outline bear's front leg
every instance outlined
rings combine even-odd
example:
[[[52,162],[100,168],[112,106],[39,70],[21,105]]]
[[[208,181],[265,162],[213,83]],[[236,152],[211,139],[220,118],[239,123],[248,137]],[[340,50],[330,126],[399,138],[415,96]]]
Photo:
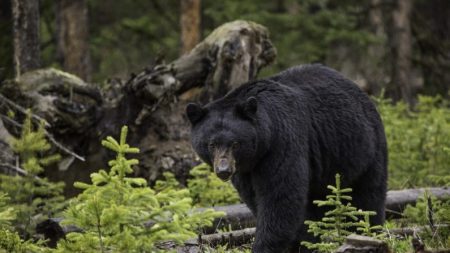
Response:
[[[253,215],[257,216],[256,213],[256,206],[254,189],[253,189],[251,176],[250,174],[240,173],[236,173],[232,178],[232,182],[234,186],[238,192],[241,199],[253,213]]]
[[[252,248],[252,252],[257,253],[278,253],[287,252],[292,245],[296,245],[300,231],[302,225],[304,221],[305,213],[305,199],[297,194],[293,194],[289,191],[290,194],[283,194],[277,193],[277,189],[274,189],[272,194],[263,196],[259,199],[257,215],[256,237]]]

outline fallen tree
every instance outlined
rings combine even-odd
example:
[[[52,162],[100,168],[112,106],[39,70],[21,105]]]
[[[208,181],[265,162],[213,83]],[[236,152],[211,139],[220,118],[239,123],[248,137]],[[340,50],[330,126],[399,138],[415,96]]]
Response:
[[[46,175],[50,180],[66,182],[66,195],[71,196],[78,193],[72,186],[74,181],[88,181],[91,173],[104,166],[109,159],[109,153],[101,147],[100,142],[108,135],[117,135],[121,126],[128,125],[130,129],[129,144],[140,148],[141,152],[137,158],[141,161],[136,173],[152,182],[160,177],[163,171],[172,171],[183,184],[187,178],[189,169],[199,162],[191,149],[189,139],[189,124],[183,115],[186,103],[192,101],[206,102],[223,95],[229,90],[257,77],[258,71],[275,60],[276,51],[271,42],[266,28],[256,23],[244,21],[235,21],[222,25],[216,29],[190,52],[168,64],[158,62],[137,74],[132,74],[130,79],[126,81],[112,79],[102,86],[87,83],[73,75],[53,69],[43,69],[25,73],[15,80],[4,81],[0,87],[0,139],[5,140],[18,135],[23,121],[25,108],[32,108],[34,122],[44,120],[46,127],[47,135],[63,158],[56,167],[46,168]],[[16,161],[11,151],[0,152],[0,170],[9,172]],[[2,140],[0,145],[7,146]]]
[[[450,188],[446,187],[440,188],[429,188],[409,189],[388,191],[386,202],[386,217],[399,217],[404,208],[409,204],[414,204],[420,196],[421,197],[427,191],[432,195],[436,196],[439,199],[450,198]],[[231,227],[233,229],[240,229],[255,226],[256,221],[251,211],[247,208],[245,204],[238,204],[234,205],[219,207],[215,207],[214,210],[225,212],[227,216],[216,220],[214,228]]]

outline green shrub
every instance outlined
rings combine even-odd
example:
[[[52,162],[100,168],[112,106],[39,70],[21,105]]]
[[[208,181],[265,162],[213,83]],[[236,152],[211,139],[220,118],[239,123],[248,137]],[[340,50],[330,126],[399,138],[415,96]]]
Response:
[[[4,193],[0,192],[0,228],[8,227],[11,225],[11,221],[13,221],[16,217],[16,212],[12,207],[8,207],[10,198]]]
[[[101,144],[117,153],[116,158],[109,162],[110,171],[101,170],[97,173],[91,174],[92,184],[76,183],[76,186],[83,189],[82,193],[72,200],[69,207],[65,212],[64,224],[75,225],[83,230],[83,233],[74,232],[67,235],[67,240],[59,241],[57,252],[158,252],[157,243],[171,240],[177,242],[182,242],[188,238],[195,237],[198,229],[203,226],[211,226],[214,218],[223,215],[210,209],[200,212],[193,212],[192,200],[187,189],[176,189],[173,182],[158,187],[158,192],[147,187],[145,179],[126,177],[133,172],[132,166],[138,164],[137,159],[127,159],[125,155],[140,152],[137,148],[130,147],[126,142],[127,129],[125,126],[122,130],[119,143],[110,136]]]
[[[11,146],[15,153],[17,153],[20,159],[20,168],[15,168],[17,171],[15,175],[0,175],[0,190],[8,194],[9,198],[8,203],[16,212],[16,217],[13,223],[16,229],[23,237],[27,238],[34,234],[36,224],[52,216],[56,212],[64,207],[64,198],[62,195],[64,184],[51,182],[39,176],[44,170],[43,166],[46,166],[58,160],[60,155],[44,155],[52,148],[46,139],[43,122],[39,126],[36,130],[31,121],[31,112],[28,111],[27,116],[23,124],[20,138],[12,141]],[[17,173],[20,170],[21,176]]]
[[[405,209],[403,213],[405,220],[409,227],[419,226],[423,227],[419,234],[421,238],[427,247],[428,248],[450,249],[450,196],[445,200],[439,200],[426,192],[423,196],[419,198],[415,205],[408,205]]]
[[[231,184],[230,182],[225,182],[218,178],[214,172],[213,174],[211,167],[203,163],[193,168],[190,172],[192,178],[188,180],[188,188],[190,192],[192,198],[197,206],[203,207],[227,205],[239,203],[240,199],[237,192]]]
[[[419,96],[418,103],[414,111],[410,110],[405,103],[399,102],[393,105],[388,99],[376,99],[380,113],[382,117],[387,137],[389,156],[389,187],[392,189],[408,188],[448,184],[450,183],[449,167],[450,163],[450,110],[448,101],[438,97],[433,97]]]

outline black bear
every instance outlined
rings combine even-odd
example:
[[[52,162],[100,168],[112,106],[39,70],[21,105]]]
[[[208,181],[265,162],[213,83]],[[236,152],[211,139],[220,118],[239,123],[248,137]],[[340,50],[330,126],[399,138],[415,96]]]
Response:
[[[191,133],[192,146],[202,160],[213,166],[215,173],[223,180],[231,179],[241,198],[255,215],[257,220],[255,241],[252,248],[253,252],[275,252],[298,251],[299,242],[303,240],[314,240],[306,231],[304,219],[315,220],[322,218],[324,211],[312,204],[313,200],[324,199],[328,191],[326,186],[334,184],[335,174],[340,173],[343,187],[353,187],[352,202],[357,208],[376,211],[377,215],[372,217],[371,224],[382,224],[384,220],[384,208],[387,183],[387,149],[383,125],[377,110],[367,95],[352,82],[333,69],[317,64],[294,67],[268,78],[247,83],[231,91],[227,95],[204,106],[192,103],[187,105],[186,114],[192,126]]]

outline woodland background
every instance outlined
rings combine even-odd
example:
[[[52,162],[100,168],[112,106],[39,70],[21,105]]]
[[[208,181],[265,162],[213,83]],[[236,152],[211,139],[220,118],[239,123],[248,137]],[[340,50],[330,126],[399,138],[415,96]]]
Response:
[[[91,182],[98,170],[105,167],[123,147],[105,149],[101,144],[108,135],[118,139],[123,124],[129,127],[127,143],[140,149],[139,153],[132,150],[128,155],[140,161],[131,168],[112,169],[107,181],[121,173],[140,178],[133,182],[141,186],[148,184],[155,189],[155,201],[167,204],[158,194],[169,192],[174,201],[184,194],[173,190],[185,187],[190,191],[191,205],[169,209],[175,213],[182,213],[190,208],[234,204],[239,200],[229,184],[223,184],[205,167],[194,167],[201,163],[189,145],[189,125],[184,115],[185,104],[191,101],[204,103],[223,95],[229,90],[246,81],[271,75],[295,65],[310,63],[323,63],[338,70],[354,81],[371,96],[382,116],[389,144],[389,190],[423,187],[444,187],[450,185],[450,91],[450,0],[278,0],[274,1],[150,0],[121,1],[101,0],[1,0],[0,7],[0,214],[10,206],[17,211],[15,217],[8,219],[22,239],[36,240],[36,225],[48,218],[61,217],[61,210],[67,210],[63,216],[86,231],[91,231],[85,226],[89,216],[77,219],[73,216],[84,201],[92,201],[92,189],[84,185],[84,190],[74,187],[74,181]],[[437,234],[435,224],[449,226],[449,202],[423,197],[417,205],[402,215],[404,205],[395,213],[405,219],[387,224],[393,227],[408,225],[429,225],[432,233]],[[450,248],[450,231],[448,227],[424,244],[431,248]],[[92,243],[94,252],[103,251],[104,247],[97,248],[99,237],[70,238]],[[61,198],[75,197],[79,203],[64,209]],[[140,210],[141,206],[128,207],[124,205],[117,213]],[[196,217],[182,222],[205,226]],[[125,236],[112,228],[110,238]],[[181,226],[171,230],[193,237],[190,231],[180,232]],[[61,183],[47,187],[41,180]],[[408,252],[409,242],[402,249],[396,248],[397,252]],[[141,216],[133,219],[146,222],[149,216]],[[57,152],[59,159],[44,160]],[[152,249],[154,241],[148,242],[144,244]],[[63,252],[73,246],[60,246]],[[430,210],[436,211],[436,216],[429,215]],[[215,217],[211,212],[205,221]],[[101,186],[106,182],[96,178]],[[78,247],[89,247],[82,243]]]

